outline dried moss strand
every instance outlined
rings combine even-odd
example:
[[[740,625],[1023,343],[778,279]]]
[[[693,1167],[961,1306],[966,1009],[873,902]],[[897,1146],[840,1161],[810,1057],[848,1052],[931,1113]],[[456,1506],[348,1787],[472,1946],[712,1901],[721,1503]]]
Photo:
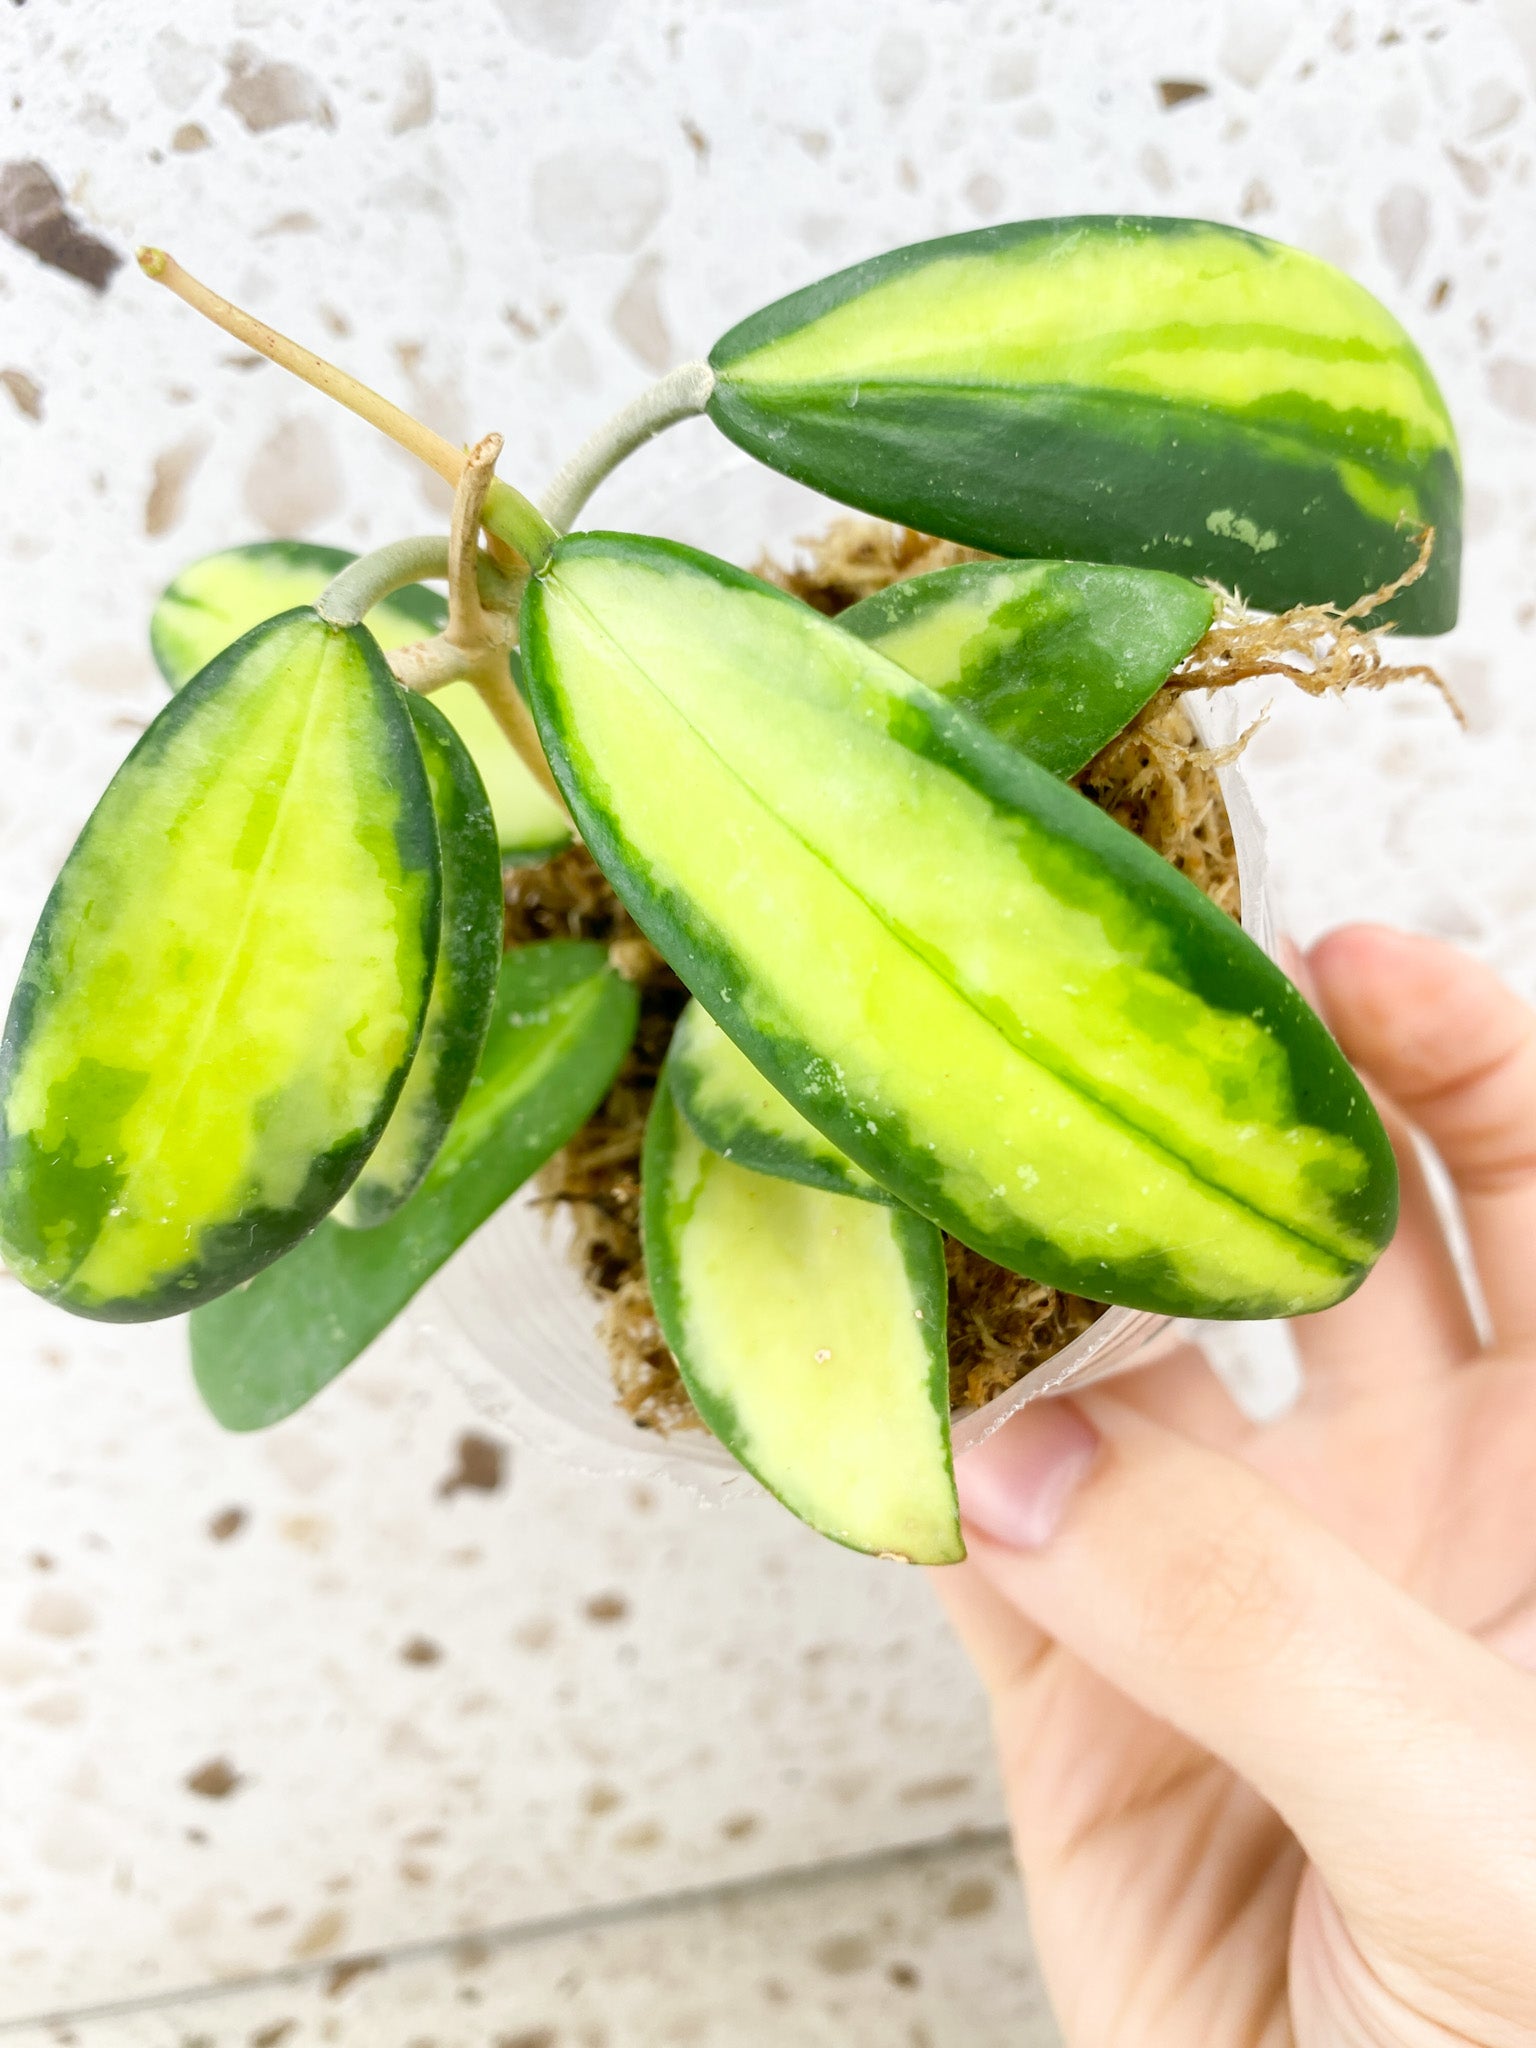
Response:
[[[1436,540],[1436,532],[1432,525],[1423,528],[1418,538],[1418,551],[1415,561],[1394,580],[1359,598],[1337,614],[1340,619],[1346,621],[1368,615],[1417,582],[1428,571]],[[1380,630],[1392,630],[1388,624]]]
[[[1428,663],[1392,664],[1386,660],[1382,643],[1391,626],[1363,627],[1354,622],[1372,613],[1425,572],[1433,545],[1433,531],[1426,529],[1416,562],[1403,575],[1342,609],[1330,604],[1302,606],[1274,616],[1253,613],[1238,596],[1222,592],[1213,626],[1168,679],[1170,690],[1220,690],[1251,679],[1280,677],[1313,697],[1418,681],[1437,691],[1462,727],[1466,717],[1444,678]]]

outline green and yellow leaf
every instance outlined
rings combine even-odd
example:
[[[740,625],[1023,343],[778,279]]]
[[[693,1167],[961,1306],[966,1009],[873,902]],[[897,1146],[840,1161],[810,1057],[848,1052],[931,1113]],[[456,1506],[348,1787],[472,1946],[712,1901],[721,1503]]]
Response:
[[[223,650],[255,626],[280,613],[313,603],[355,555],[337,547],[281,540],[237,546],[197,560],[178,575],[157,601],[150,623],[151,650],[166,684],[176,692]],[[421,584],[395,591],[372,609],[364,623],[385,653],[440,632],[446,623],[446,601]]]
[[[672,1096],[680,1113],[703,1144],[731,1162],[759,1174],[778,1176],[833,1193],[879,1202],[890,1202],[887,1192],[812,1125],[767,1080],[696,1000],[685,1007],[668,1048],[667,1068]]]
[[[645,1265],[659,1323],[696,1408],[715,1435],[788,1508],[813,1528],[856,1550],[937,1566],[963,1558],[949,1437],[945,1259],[939,1231],[914,1213],[747,1170],[705,1147],[676,1110],[665,1072],[647,1123],[643,1169]]]
[[[638,1010],[634,989],[609,969],[603,949],[587,942],[557,941],[514,949],[503,958],[490,1027],[469,1092],[427,1176],[408,1201],[384,1224],[366,1231],[346,1230],[329,1220],[248,1286],[197,1310],[190,1319],[194,1375],[203,1400],[220,1424],[238,1432],[271,1426],[304,1405],[368,1346],[463,1242],[586,1121],[609,1087],[633,1037]]]
[[[8,1262],[29,1286],[77,1313],[137,1321],[177,1313],[237,1285],[279,1256],[336,1204],[379,1138],[404,1082],[426,1009],[439,933],[439,852],[426,775],[403,696],[366,631],[333,628],[306,609],[281,615],[235,643],[160,713],[111,782],[60,874],[26,958],[0,1055],[0,1237]]]
[[[355,555],[337,548],[287,540],[238,546],[204,558],[183,571],[162,595],[151,621],[151,648],[166,683],[176,691],[236,638],[273,614],[314,601]],[[540,861],[570,843],[569,823],[530,773],[471,684],[460,680],[432,693],[432,701],[455,728],[473,758],[489,796],[503,860],[520,865]],[[373,608],[365,622],[385,653],[442,632],[447,620],[446,599],[424,585],[410,585],[394,592]]]
[[[710,354],[718,378],[708,411],[725,433],[763,462],[842,501],[1003,555],[1119,562],[1214,578],[1269,610],[1320,601],[1350,602],[1398,577],[1413,562],[1421,529],[1436,530],[1431,569],[1384,613],[1412,632],[1443,632],[1456,621],[1461,541],[1461,486],[1456,438],[1435,379],[1397,320],[1353,279],[1304,251],[1205,221],[1090,215],[982,229],[886,253],[784,298],[731,329]]]
[[[421,696],[406,694],[404,701],[414,724],[430,786],[442,866],[442,912],[433,983],[419,1045],[395,1108],[380,1140],[334,1213],[338,1222],[369,1229],[387,1220],[419,1185],[437,1153],[471,1083],[492,1014],[502,953],[504,907],[496,832],[487,797],[469,753],[446,718]]]
[[[1391,1235],[1397,1192],[1391,1149],[1370,1102],[1327,1031],[1272,962],[1166,862],[1054,777],[839,626],[726,564],[667,542],[591,533],[565,539],[524,600],[523,642],[532,706],[553,768],[589,847],[638,922],[744,1054],[832,1143],[909,1206],[996,1262],[1079,1295],[1182,1315],[1261,1317],[1319,1309],[1354,1289]]]
[[[838,623],[968,712],[993,733],[1063,779],[1074,774],[1132,720],[1209,628],[1215,607],[1211,591],[1168,573],[1087,563],[998,561],[964,564],[894,584],[839,614]]]

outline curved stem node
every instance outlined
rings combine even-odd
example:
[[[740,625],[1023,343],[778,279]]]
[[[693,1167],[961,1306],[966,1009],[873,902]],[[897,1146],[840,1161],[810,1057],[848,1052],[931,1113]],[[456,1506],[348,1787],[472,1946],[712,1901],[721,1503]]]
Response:
[[[557,531],[566,532],[594,490],[632,452],[666,428],[704,412],[714,389],[715,375],[709,363],[701,359],[680,365],[636,398],[595,432],[559,471],[543,495],[543,514]]]
[[[315,609],[325,622],[342,628],[359,625],[374,606],[398,589],[423,578],[442,578],[448,571],[448,544],[441,535],[402,538],[360,557],[343,568],[315,601]]]

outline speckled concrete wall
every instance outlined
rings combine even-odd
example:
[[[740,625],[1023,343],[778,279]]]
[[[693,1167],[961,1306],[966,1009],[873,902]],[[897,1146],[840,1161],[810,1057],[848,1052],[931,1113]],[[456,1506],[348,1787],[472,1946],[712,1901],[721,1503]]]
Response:
[[[143,637],[151,597],[190,555],[284,531],[361,547],[443,516],[441,490],[368,433],[209,330],[112,258],[152,239],[279,324],[331,351],[454,438],[501,429],[504,473],[535,488],[603,414],[760,301],[896,241],[1029,213],[1120,208],[1210,214],[1297,241],[1351,268],[1409,322],[1450,393],[1468,459],[1469,543],[1465,624],[1437,653],[1469,714],[1464,737],[1427,690],[1344,704],[1279,701],[1247,764],[1270,825],[1280,903],[1300,933],[1355,913],[1396,917],[1474,944],[1536,991],[1531,765],[1536,759],[1536,204],[1536,12],[1526,0],[1406,0],[1392,7],[1261,0],[890,0],[473,0],[311,7],[280,0],[13,0],[0,13],[0,163],[0,203],[0,861],[0,976],[8,985],[52,874],[112,767],[161,700]],[[767,1508],[709,1512],[665,1488],[575,1477],[488,1434],[407,1327],[295,1422],[264,1439],[221,1438],[195,1405],[175,1327],[120,1331],[68,1322],[0,1282],[0,2017],[22,2016],[382,1949],[997,1823],[980,1702],[915,1578],[836,1553]],[[698,424],[649,449],[596,506],[600,517],[693,516],[735,460]],[[809,514],[794,500],[743,492],[717,543],[744,555]],[[845,2036],[819,2007],[794,2039],[858,2039],[858,1998]]]

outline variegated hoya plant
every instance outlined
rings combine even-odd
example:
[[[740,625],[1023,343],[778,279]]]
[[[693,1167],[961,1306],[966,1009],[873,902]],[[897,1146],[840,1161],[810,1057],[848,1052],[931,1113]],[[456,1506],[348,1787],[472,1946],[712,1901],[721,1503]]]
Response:
[[[1293,248],[1201,221],[1081,217],[1021,223],[908,247],[847,270],[754,314],[593,437],[537,507],[492,474],[498,442],[461,452],[146,250],[148,274],[411,447],[456,486],[454,531],[361,558],[295,542],[238,548],[193,565],[165,592],[151,634],[172,697],[113,778],[50,895],[12,1002],[0,1071],[0,1243],[15,1274],[65,1310],[108,1320],[189,1315],[196,1381],[221,1422],[252,1429],[291,1413],[359,1354],[461,1242],[583,1124],[610,1085],[635,1030],[636,994],[589,942],[502,947],[501,864],[543,859],[578,833],[634,920],[691,990],[653,1105],[644,1154],[644,1257],[660,1325],[708,1426],[798,1516],[852,1547],[934,1563],[962,1556],[948,1437],[943,1231],[1010,1270],[1100,1301],[1207,1319],[1297,1315],[1357,1288],[1395,1226],[1394,1159],[1371,1103],[1317,1016],[1243,930],[1067,780],[1135,716],[1210,625],[1215,582],[1270,608],[1348,600],[1396,580],[1434,530],[1429,569],[1394,597],[1389,615],[1420,634],[1448,629],[1457,609],[1460,489],[1456,440],[1436,383],[1398,322],[1349,277]],[[640,534],[571,530],[592,487],[650,433],[701,410],[750,455],[840,501],[995,555],[889,589],[833,621],[711,555]]]

